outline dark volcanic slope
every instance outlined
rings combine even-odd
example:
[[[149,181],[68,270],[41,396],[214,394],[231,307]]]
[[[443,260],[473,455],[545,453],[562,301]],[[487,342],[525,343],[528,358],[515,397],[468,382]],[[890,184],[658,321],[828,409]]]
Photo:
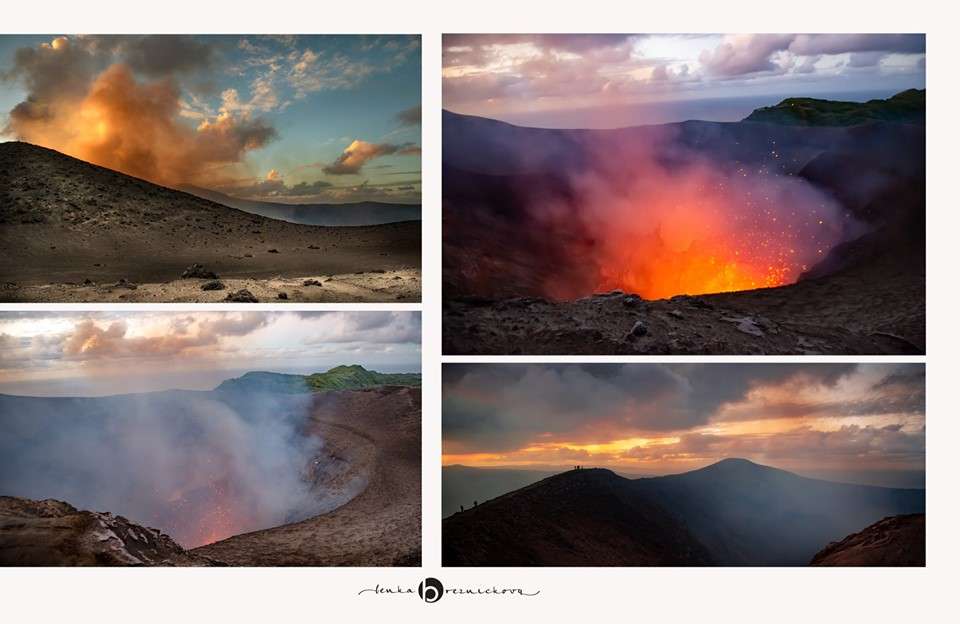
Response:
[[[589,469],[562,473],[451,516],[443,521],[443,566],[575,565],[583,566],[680,565],[703,565],[710,562],[705,549],[683,526],[648,497],[638,493],[630,486],[630,481],[604,469]]]
[[[21,142],[0,143],[0,247],[5,257],[17,260],[2,264],[0,282],[31,284],[129,279],[135,282],[157,282],[177,279],[186,267],[198,262],[226,277],[250,277],[297,276],[420,267],[420,222],[408,222],[353,228],[309,226],[270,219],[231,208],[81,161],[48,149]]]
[[[885,518],[861,531],[829,545],[814,556],[810,565],[829,566],[925,566],[925,514],[912,514]]]
[[[523,128],[491,120],[444,112],[444,162],[443,351],[448,354],[912,354],[925,353],[925,126],[921,123],[873,122],[844,127],[820,127],[746,121],[737,123],[692,122],[601,131]],[[629,154],[634,145],[647,146],[669,166],[695,155],[729,167],[757,167],[800,178],[837,199],[847,213],[867,229],[833,250],[795,284],[777,288],[651,301],[577,291],[569,302],[544,299],[544,283],[578,284],[591,282],[591,242],[581,219],[574,214],[550,231],[534,215],[536,206],[577,205],[570,180],[591,169],[591,155],[598,150]]]
[[[342,506],[328,513],[297,523],[236,536],[188,552],[234,565],[264,566],[420,566],[421,532],[421,397],[419,388],[391,386],[361,391],[336,391],[317,394],[310,426],[323,437],[328,449],[335,455],[349,458],[353,474],[339,476],[340,481],[360,475],[366,484],[361,493]],[[321,488],[336,485],[320,483]]]
[[[443,520],[443,556],[445,565],[806,565],[822,546],[885,516],[924,511],[924,491],[850,485],[810,479],[740,459],[729,459],[693,472],[663,477],[629,480],[603,469],[564,472]]]

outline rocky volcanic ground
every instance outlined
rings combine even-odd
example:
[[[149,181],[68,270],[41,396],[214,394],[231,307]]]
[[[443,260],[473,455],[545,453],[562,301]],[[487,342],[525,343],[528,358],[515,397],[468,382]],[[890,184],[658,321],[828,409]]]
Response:
[[[618,291],[587,297],[571,302],[553,302],[540,298],[518,298],[495,300],[473,297],[455,297],[444,299],[443,353],[447,354],[849,354],[919,354],[925,351],[924,316],[924,282],[922,264],[891,256],[877,263],[777,288],[649,301]]]
[[[814,557],[810,565],[827,566],[925,566],[925,514],[911,514],[885,518],[861,531],[838,542],[831,543]]]
[[[196,263],[215,273],[229,289],[246,289],[259,299],[274,300],[283,291],[289,301],[419,301],[420,221],[358,227],[326,227],[295,224],[254,215],[132,177],[26,143],[0,143],[0,247],[8,260],[0,270],[0,299],[7,301],[217,301],[225,298],[225,292],[200,290],[205,281],[180,279],[186,269]],[[310,289],[301,286],[306,279],[333,280],[333,285]]]
[[[301,522],[243,534],[191,550],[184,549],[163,533],[109,513],[78,510],[61,501],[0,497],[0,565],[175,565],[276,566],[420,566],[421,536],[421,397],[419,387],[383,386],[374,389],[317,392],[306,433],[324,438],[323,451],[306,470],[316,495],[319,514]]]

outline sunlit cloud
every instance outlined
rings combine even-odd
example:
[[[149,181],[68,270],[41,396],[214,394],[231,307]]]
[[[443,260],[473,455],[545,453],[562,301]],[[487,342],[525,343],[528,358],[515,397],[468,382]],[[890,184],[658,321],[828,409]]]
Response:
[[[794,470],[923,470],[925,449],[924,376],[922,364],[871,365],[734,365],[591,364],[585,365],[446,365],[443,403],[444,463],[489,466],[563,467],[572,463],[604,466],[641,473],[665,473],[692,469],[728,457],[742,457]]]
[[[61,394],[60,385],[82,393],[86,383],[92,393],[121,392],[132,386],[157,390],[173,387],[206,388],[240,371],[267,370],[278,372],[317,372],[340,364],[357,364],[388,370],[419,370],[420,316],[414,312],[208,312],[176,313],[128,312],[123,313],[25,314],[3,313],[0,317],[0,393]],[[190,373],[200,371],[208,373],[191,380]]]

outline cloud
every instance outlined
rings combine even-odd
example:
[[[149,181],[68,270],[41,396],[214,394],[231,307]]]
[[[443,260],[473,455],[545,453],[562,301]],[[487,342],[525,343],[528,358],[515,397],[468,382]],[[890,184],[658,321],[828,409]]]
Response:
[[[399,112],[395,116],[397,121],[403,126],[418,126],[421,124],[422,110],[422,105],[418,105]]]
[[[874,367],[850,364],[692,365],[633,364],[489,365],[444,365],[443,375],[443,420],[445,453],[490,452],[512,452],[537,444],[600,444],[637,436],[661,437],[692,434],[702,429],[736,422],[795,419],[794,427],[805,427],[803,419],[923,415],[922,394],[917,395],[916,368],[884,365]],[[874,385],[889,375],[892,380],[878,389]]]
[[[341,343],[362,342],[372,344],[419,344],[421,337],[421,315],[402,312],[377,312],[371,311],[363,313],[327,313],[321,316],[310,313],[303,313],[301,318],[315,322],[318,326],[312,335],[304,339],[307,345],[317,345],[329,343]]]
[[[132,336],[128,334],[128,324],[126,320],[115,320],[104,326],[91,319],[80,321],[63,341],[63,354],[66,358],[80,360],[165,357],[180,355],[195,349],[217,345],[225,336],[244,336],[270,323],[270,316],[258,313],[243,313],[236,315],[221,315],[213,318],[193,319],[182,319],[185,323],[173,326],[171,331],[152,336]]]
[[[183,97],[173,76],[152,80],[138,80],[130,64],[118,62],[99,70],[104,56],[104,40],[59,38],[35,48],[22,48],[16,52],[14,67],[7,76],[21,79],[29,92],[27,98],[11,111],[5,133],[26,141],[46,146],[93,163],[166,185],[189,183],[205,184],[219,175],[223,166],[241,163],[248,152],[259,148],[276,138],[276,131],[266,120],[253,116],[250,112],[224,106],[216,117],[191,127],[180,114]],[[173,59],[173,65],[184,67],[186,61]],[[160,70],[156,64],[149,71]]]
[[[704,50],[700,55],[699,60],[709,74],[723,76],[734,76],[759,72],[774,71],[780,69],[771,58],[774,53],[788,48],[794,37],[793,35],[739,35],[729,37],[712,50]]]
[[[208,69],[213,62],[214,47],[189,35],[146,35],[146,36],[123,38],[120,43],[120,52],[126,63],[135,71],[151,77],[162,77],[176,72],[183,73]]]
[[[350,89],[356,86],[375,71],[374,67],[366,62],[354,60],[343,54],[329,54],[323,51],[317,52],[311,49],[306,49],[300,52],[291,52],[288,60],[292,63],[287,75],[288,82],[293,87],[297,98],[303,98],[309,93],[330,90]]]
[[[770,435],[745,435],[737,436],[694,433],[682,435],[675,444],[632,448],[624,454],[628,458],[644,461],[667,461],[681,457],[709,458],[742,457],[777,466],[799,465],[820,468],[845,464],[850,467],[868,469],[877,465],[888,467],[903,464],[922,467],[925,453],[925,431],[905,431],[902,425],[878,426],[845,425],[835,430],[823,431],[804,426]]]
[[[410,143],[397,144],[385,143],[371,143],[356,138],[333,163],[323,168],[323,172],[329,175],[351,175],[358,174],[366,163],[374,159],[393,154],[410,155],[420,153],[420,147]]]
[[[778,54],[787,53],[798,56],[810,56],[846,54],[854,54],[852,66],[861,67],[875,64],[881,58],[891,53],[923,54],[925,50],[925,36],[908,34],[754,34],[750,35],[731,35],[713,49],[703,51],[699,59],[708,74],[723,77],[733,77],[766,72],[783,72],[790,66],[786,59],[778,59]],[[804,66],[803,74],[811,71],[810,66]]]

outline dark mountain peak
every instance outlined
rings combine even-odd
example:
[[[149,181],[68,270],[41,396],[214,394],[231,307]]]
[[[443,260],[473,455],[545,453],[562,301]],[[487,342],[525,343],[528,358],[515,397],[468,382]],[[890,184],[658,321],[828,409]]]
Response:
[[[744,458],[725,458],[712,465],[715,466],[760,466],[760,465],[748,459]]]
[[[704,565],[710,562],[708,553],[680,522],[634,486],[632,482],[607,469],[571,469],[475,506],[469,501],[463,501],[464,510],[443,520],[443,560],[446,565]]]
[[[786,472],[779,469],[757,463],[745,458],[726,458],[697,470],[691,471],[693,473],[743,474],[773,472]]]

